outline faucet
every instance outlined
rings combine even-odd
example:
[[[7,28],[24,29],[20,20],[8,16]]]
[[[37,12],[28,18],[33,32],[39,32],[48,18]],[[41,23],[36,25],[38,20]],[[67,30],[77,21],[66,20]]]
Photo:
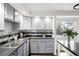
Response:
[[[8,36],[7,38],[9,47],[11,47],[11,42],[10,37],[11,31],[10,33],[9,31]]]
[[[14,35],[13,33],[15,43],[17,43],[18,42],[17,35]]]

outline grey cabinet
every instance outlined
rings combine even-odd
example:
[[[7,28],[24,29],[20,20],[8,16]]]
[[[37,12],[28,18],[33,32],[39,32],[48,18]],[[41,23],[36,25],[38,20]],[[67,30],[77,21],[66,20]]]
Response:
[[[31,53],[37,53],[37,40],[35,39],[31,39],[30,41],[30,45]]]
[[[38,43],[37,41],[38,44],[37,49],[38,53],[45,53],[45,39],[38,39]]]
[[[27,54],[27,45],[26,41],[23,45],[23,56],[26,56]]]
[[[54,53],[54,40],[52,39],[48,39],[50,40],[46,40],[46,45],[45,50],[46,48],[46,53]]]
[[[19,12],[15,10],[15,22],[21,23],[20,22],[20,13]]]
[[[20,30],[23,30],[24,29],[24,25],[23,16],[24,15],[20,14]]]
[[[17,50],[17,56],[22,56],[23,54],[23,46],[20,46]]]
[[[29,54],[29,40],[27,40],[24,44],[17,49],[17,56],[28,56]]]
[[[14,8],[7,3],[5,3],[4,5],[5,7],[5,11],[4,9],[5,13],[5,18],[6,18],[10,20],[14,20]]]
[[[46,27],[44,28],[52,30],[54,25],[53,24],[53,17],[49,17],[45,18],[45,25]]]
[[[4,3],[0,3],[0,30],[4,30]]]
[[[54,39],[31,39],[30,44],[31,49],[31,53],[54,53]]]
[[[45,28],[44,23],[44,18],[37,17],[33,17],[32,20],[32,29],[45,29],[44,26]]]
[[[54,25],[53,24],[53,17],[32,17],[32,29],[45,29],[52,30]]]
[[[31,18],[28,16],[23,16],[23,21],[24,29],[26,30],[30,30],[31,28]]]
[[[27,42],[26,48],[27,46],[26,51],[27,51],[26,54],[28,56],[30,52],[29,51],[29,40],[27,40],[26,44]]]
[[[27,16],[25,16],[20,14],[20,30],[30,30],[31,28],[31,18]]]

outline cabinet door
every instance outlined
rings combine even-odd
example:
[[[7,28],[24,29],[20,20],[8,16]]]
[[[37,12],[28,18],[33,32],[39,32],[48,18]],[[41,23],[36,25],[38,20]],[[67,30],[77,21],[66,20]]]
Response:
[[[29,52],[33,53],[37,53],[37,40],[33,39],[31,39],[30,42],[30,47],[31,51]]]
[[[15,22],[18,22],[19,24],[20,20],[20,13],[19,12],[15,10]]]
[[[26,55],[28,56],[30,52],[29,51],[29,40],[27,40],[27,50],[26,48],[27,52]]]
[[[2,3],[0,3],[0,30],[4,30],[4,4]]]
[[[17,56],[23,56],[23,46],[22,46],[18,48],[17,51]]]
[[[50,40],[46,39],[46,48],[45,46],[46,50],[46,53],[54,53],[54,40],[52,39],[48,39]]]
[[[45,21],[46,29],[53,29],[53,17],[49,17],[45,18]]]
[[[38,53],[45,53],[45,42],[38,42],[38,48],[37,46]]]
[[[23,56],[26,56],[27,54],[27,45],[26,41],[23,45]]]
[[[20,14],[20,30],[23,30],[24,29],[24,25],[23,16],[24,15]]]
[[[31,53],[37,53],[37,42],[31,42],[30,46],[31,44],[31,48],[29,49],[31,49]]]
[[[38,39],[38,44],[37,49],[38,53],[45,53],[45,40],[43,39]]]
[[[41,16],[38,24],[38,29],[45,29],[45,24],[43,16],[42,18]]]
[[[44,29],[45,25],[44,27],[44,19],[39,17],[36,17],[32,18],[32,29]]]
[[[8,20],[13,20],[14,18],[14,8],[12,7],[7,3],[5,3],[5,18],[10,19]]]
[[[32,18],[32,29],[38,29],[38,19],[36,18]]]
[[[23,16],[23,19],[24,29],[27,30],[31,29],[31,21],[30,17]]]

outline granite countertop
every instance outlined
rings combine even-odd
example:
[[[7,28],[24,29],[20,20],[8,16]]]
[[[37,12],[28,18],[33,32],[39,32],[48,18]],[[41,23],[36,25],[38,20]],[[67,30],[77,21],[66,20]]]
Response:
[[[58,40],[59,43],[61,43],[61,45],[65,46],[67,50],[72,51],[70,52],[77,56],[79,56],[79,50],[76,50],[75,47],[73,49],[73,45],[77,44],[75,43],[74,42],[72,46],[72,43],[69,49],[68,46],[67,41],[63,42],[65,41]]]
[[[9,56],[15,49],[16,48],[0,48],[0,56]]]
[[[17,50],[18,47],[22,45],[22,44],[28,40],[28,38],[22,38],[20,39],[21,41],[18,46],[14,48],[5,47],[7,48],[3,47],[0,46],[0,56],[8,56],[16,50]],[[23,40],[21,40],[21,39],[22,39]]]

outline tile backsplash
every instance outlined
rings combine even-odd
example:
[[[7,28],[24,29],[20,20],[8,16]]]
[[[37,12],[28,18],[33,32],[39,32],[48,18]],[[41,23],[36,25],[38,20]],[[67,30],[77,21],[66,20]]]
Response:
[[[8,32],[15,33],[13,32],[18,32],[19,28],[19,24],[15,23],[7,22],[6,21],[4,27],[5,27],[3,31],[0,31],[0,35],[4,35],[10,33]]]

